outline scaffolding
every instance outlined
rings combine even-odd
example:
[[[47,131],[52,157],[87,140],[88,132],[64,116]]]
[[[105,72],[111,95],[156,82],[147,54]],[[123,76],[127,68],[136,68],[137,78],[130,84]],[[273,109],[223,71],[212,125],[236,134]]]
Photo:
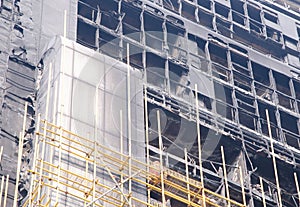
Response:
[[[162,166],[162,163],[152,162],[148,164],[111,149],[87,138],[79,136],[57,125],[50,123],[45,120],[40,120],[37,124],[36,140],[34,148],[34,155],[33,166],[30,172],[32,174],[31,179],[29,196],[22,206],[63,206],[61,196],[65,196],[83,206],[148,206],[152,207],[159,206],[167,206],[164,202],[155,202],[147,196],[143,199],[137,197],[132,193],[127,190],[128,186],[128,181],[131,180],[132,185],[142,187],[147,192],[152,191],[160,194],[162,198],[170,199],[174,199],[188,206],[200,207],[201,206],[213,206],[218,207],[222,205],[241,207],[245,205],[201,187],[203,186],[199,181],[189,178],[188,174],[184,175]],[[96,175],[100,171],[109,176],[112,182],[109,184]]]

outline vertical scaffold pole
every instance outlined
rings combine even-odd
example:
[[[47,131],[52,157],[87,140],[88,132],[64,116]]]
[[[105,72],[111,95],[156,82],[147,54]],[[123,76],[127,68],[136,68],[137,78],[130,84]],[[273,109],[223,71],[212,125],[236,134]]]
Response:
[[[1,207],[3,194],[4,182],[4,178],[5,180],[4,174],[1,179],[1,183],[0,194],[0,207]]]
[[[263,207],[266,207],[266,203],[264,189],[262,177],[259,177],[261,190],[262,197]]]
[[[95,92],[95,106],[94,125],[95,123],[94,130],[94,163],[93,180],[93,200],[97,199],[96,198],[96,185],[97,167],[97,147],[98,129],[98,121],[99,119],[98,114],[99,116],[98,108],[99,110],[98,106],[99,84],[97,84]],[[94,207],[95,205],[95,201],[92,205]]]
[[[20,179],[20,174],[22,161],[23,147],[25,133],[27,117],[27,110],[28,104],[29,103],[25,102],[24,111],[23,124],[22,131],[19,136],[19,142],[18,157],[17,166],[16,179],[15,190],[14,194],[13,207],[17,207],[18,193],[18,187]]]
[[[1,184],[0,197],[0,207],[1,207],[2,199],[3,189],[4,185],[3,187],[4,183],[4,176],[2,176]],[[0,166],[3,166],[1,165],[3,150],[3,146],[1,146],[0,153]]]
[[[64,10],[64,33],[63,34],[65,39],[67,36],[67,10]]]
[[[96,198],[96,180],[97,164],[96,160],[97,154],[96,140],[95,142],[94,140],[94,161],[93,176],[93,196],[92,194],[93,200],[97,199]],[[94,207],[95,205],[95,203],[93,202],[92,206]]]
[[[54,96],[53,105],[52,120],[53,124],[57,124],[58,122],[56,115],[57,111],[57,101],[58,85],[58,81],[55,81],[54,88]],[[54,170],[53,163],[54,165],[54,156],[55,146],[51,145],[50,148],[50,150],[49,161],[52,166],[49,166],[50,170]],[[56,139],[56,136],[53,132],[51,135],[51,142],[55,143]],[[47,188],[47,195],[50,195],[51,188]],[[55,130],[56,130],[56,128],[52,126],[52,129]],[[53,180],[49,181],[53,184],[54,181]],[[52,179],[54,176],[52,173],[51,175]]]
[[[202,203],[203,207],[206,207],[205,195],[204,182],[203,172],[202,161],[202,153],[201,142],[200,125],[199,114],[198,91],[198,87],[196,83],[195,86],[195,94],[196,112],[196,117],[197,129],[198,147],[198,157],[199,161],[200,177],[201,181],[202,195]]]
[[[0,197],[0,207],[1,207],[2,199],[3,189],[4,185],[3,187],[4,183],[4,176],[2,176],[1,184]],[[1,146],[0,153],[0,166],[3,166],[1,165],[3,150],[3,146]]]
[[[166,205],[165,193],[164,184],[164,176],[163,159],[163,144],[161,132],[160,115],[159,110],[157,110],[157,120],[158,128],[159,144],[160,160],[160,173],[161,185],[162,199],[162,203],[163,207],[167,206]]]
[[[64,105],[64,99],[66,95],[65,92],[64,82],[65,76],[65,71],[66,63],[65,65],[66,53],[66,46],[67,28],[67,10],[64,10],[64,26],[63,24],[64,30],[64,37],[62,47],[62,52],[61,67],[61,71],[60,88],[59,92],[60,96],[60,121],[59,126],[62,126],[63,124]]]
[[[145,129],[146,147],[146,155],[147,169],[147,174],[149,175],[150,171],[150,162],[149,145],[149,130],[148,111],[148,107],[147,103],[148,103],[147,91],[147,87],[146,82],[147,84],[147,78],[145,77],[144,97],[145,120]],[[150,196],[150,192],[151,194],[150,188],[147,188],[147,200],[149,204],[150,202],[151,198]],[[147,182],[148,183],[149,183],[149,179],[148,178]],[[147,73],[145,70],[145,76]],[[149,178],[149,176],[146,176],[148,177]],[[144,69],[146,70],[146,68]]]
[[[1,164],[3,151],[3,146],[1,146],[0,151],[0,166]]]
[[[39,200],[40,199],[42,184],[43,170],[44,166],[43,166],[45,155],[46,142],[47,126],[47,121],[46,121],[48,117],[49,109],[50,91],[51,76],[52,70],[52,63],[49,64],[48,78],[47,89],[46,104],[45,115],[45,119],[46,119],[44,123],[43,138],[42,146],[41,159],[41,163],[39,172],[39,176],[38,189],[37,200]]]
[[[61,89],[60,94],[62,94],[61,99],[61,104],[60,122],[60,126],[64,125],[63,124],[63,120],[64,102],[64,98],[65,94],[64,93],[65,89],[62,84],[63,84],[65,76],[65,71],[66,63],[65,65],[66,51],[66,46],[65,41],[67,37],[67,10],[64,10],[64,18],[63,31],[64,39],[62,55],[62,68],[61,66],[62,72],[62,79],[60,85],[61,83]]]
[[[58,86],[58,81],[55,81],[53,90],[54,96],[53,94],[54,99],[52,103],[53,103],[53,108],[52,115],[49,114],[49,117],[50,121],[52,117],[52,122],[53,124],[57,124],[58,123],[57,116],[57,100],[58,96],[57,94],[59,89]],[[56,135],[53,133],[51,133],[51,140],[52,144],[48,147],[50,147],[49,160],[50,165],[49,168],[50,171],[54,171],[54,164],[55,158],[54,154],[55,150]],[[48,187],[46,191],[47,198],[48,197],[50,197],[50,194],[52,189]],[[48,179],[52,186],[54,182],[53,180],[55,179]],[[51,126],[51,130],[58,130],[53,126]],[[55,177],[53,176],[55,175],[51,174],[51,178]],[[51,203],[51,197],[49,200],[50,200]],[[48,117],[47,120],[48,122]],[[61,121],[60,122],[61,124]]]
[[[57,91],[58,91],[57,86],[58,84],[56,80],[54,88],[54,97],[53,106],[54,106],[52,114],[47,114],[45,118],[47,122],[50,121],[51,120],[51,116],[53,117],[52,121],[55,125],[56,123],[54,117],[55,117],[56,109]],[[55,147],[52,145],[50,145],[49,163],[54,164],[54,156]],[[56,141],[56,135],[52,133],[51,136],[51,142],[53,142],[53,145]],[[52,174],[48,176],[52,177],[49,179],[49,183],[53,185],[53,179],[50,179],[54,177],[54,175]],[[48,187],[46,190],[46,194],[49,195],[50,195],[50,192],[52,189]],[[50,71],[48,79],[49,83],[51,83],[52,79],[51,81],[52,75]],[[54,169],[53,165],[48,167],[50,168],[49,170],[51,171],[55,170]],[[50,94],[50,87],[48,84],[48,87],[47,94]],[[52,63],[50,63],[51,65],[51,70],[52,68]],[[51,128],[54,129],[53,125]],[[48,115],[49,115],[49,121],[48,119]]]
[[[6,181],[5,189],[4,196],[3,207],[6,207],[7,197],[8,193],[9,181],[9,174],[7,174]]]
[[[300,191],[299,187],[298,178],[296,173],[294,173],[294,178],[297,191],[299,203],[300,206]]]
[[[90,154],[88,153],[86,153],[85,164],[85,185],[88,186],[89,182],[88,183],[89,173],[88,174],[89,167],[89,162]],[[88,193],[86,194],[85,195],[86,200],[84,201],[84,207],[86,207],[88,202],[86,201],[88,199],[89,195]],[[87,137],[90,137],[89,132]]]
[[[278,199],[279,207],[282,207],[281,192],[279,181],[277,169],[276,159],[274,150],[272,134],[270,122],[269,113],[268,109],[266,109],[266,114],[268,129],[270,142],[271,148],[272,157],[274,170],[275,175],[276,187],[277,187]]]
[[[230,199],[230,195],[228,183],[227,177],[226,164],[225,160],[224,149],[222,145],[221,147],[222,162],[223,166],[224,180],[225,182],[226,194],[228,201],[228,207],[232,206],[231,205]]]
[[[123,137],[123,112],[124,111],[120,110],[120,159],[123,166],[123,160],[124,162],[123,156],[124,152],[123,145],[124,142]],[[124,187],[123,183],[124,177],[122,172],[120,172],[121,178],[121,183],[122,183],[120,187],[122,192],[124,191]],[[124,199],[122,195],[120,196],[121,198],[121,203],[125,202],[124,201]]]
[[[58,90],[59,90],[58,86],[58,82],[56,81],[55,80],[54,89],[54,94],[53,107],[52,120],[54,124],[57,124],[58,120],[57,119],[57,106]]]
[[[37,134],[39,131],[40,130],[40,126],[41,114],[39,113],[37,118],[36,131],[35,138],[34,151],[33,163],[32,172],[36,172],[36,168],[37,164],[36,160],[39,152],[39,146],[38,148],[39,142],[39,135]],[[32,200],[34,183],[36,179],[36,173],[35,173],[31,175],[31,178],[29,192],[29,207],[32,207]]]
[[[246,202],[246,197],[245,193],[244,182],[242,169],[243,168],[239,167],[240,178],[240,182],[242,191],[243,205],[246,206],[247,205]]]
[[[130,178],[132,175],[132,168],[131,170],[132,162],[132,146],[131,127],[131,95],[130,90],[131,86],[130,79],[130,56],[129,45],[127,42],[127,115],[128,121],[127,125],[128,129],[128,147],[129,160],[128,162],[129,166],[128,173]],[[132,179],[129,179],[129,201],[129,205],[132,205],[132,201],[131,197],[132,191]]]
[[[185,164],[186,172],[186,176],[187,190],[188,204],[189,202],[188,206],[189,206],[191,202],[190,191],[189,176],[188,161],[188,157],[187,150],[188,149],[184,148]]]
[[[16,179],[15,190],[14,194],[13,207],[16,207],[17,205],[18,190],[18,186],[20,177],[20,172],[22,157],[23,146],[23,142],[22,133],[20,133],[19,136],[19,142],[18,155],[17,166]]]
[[[59,144],[58,149],[59,147],[59,152],[57,168],[58,172],[57,173],[57,179],[56,196],[56,204],[58,204],[60,185],[60,181],[62,164],[61,159],[62,161],[62,141],[63,131],[62,126],[60,126],[59,131]]]

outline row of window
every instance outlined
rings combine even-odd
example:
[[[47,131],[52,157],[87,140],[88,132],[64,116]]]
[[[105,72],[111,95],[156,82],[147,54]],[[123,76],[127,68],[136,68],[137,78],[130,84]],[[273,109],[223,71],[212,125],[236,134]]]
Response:
[[[121,16],[113,12],[119,5],[103,4],[101,8],[106,10],[100,12],[90,8],[90,4],[79,7],[79,12],[83,17],[92,19],[91,23],[78,19],[78,34],[77,41],[89,47],[97,49],[113,57],[126,59],[126,52],[120,45],[130,44],[130,51],[134,51],[130,58],[131,65],[137,68],[147,68],[147,75],[149,83],[179,96],[184,96],[189,88],[189,74],[191,70],[201,71],[213,78],[214,82],[215,97],[210,97],[206,95],[200,95],[204,106],[209,110],[214,110],[221,115],[232,121],[237,122],[251,129],[267,134],[266,119],[263,114],[266,108],[270,110],[273,136],[278,139],[289,139],[296,143],[298,131],[298,118],[284,111],[300,112],[300,82],[247,59],[247,51],[234,45],[228,45],[211,37],[209,41],[188,33],[184,29],[176,19],[165,20],[147,12],[143,12],[144,29],[146,33],[141,33],[141,10],[133,8],[124,3],[122,8],[125,14]],[[116,39],[116,35],[106,30],[119,32],[121,22],[121,32],[140,44],[131,44],[128,39]],[[99,28],[92,23],[99,21],[104,28]],[[270,102],[281,105],[281,109],[271,106]],[[143,56],[145,43],[147,49],[146,56]],[[157,54],[166,52],[165,58]],[[167,79],[165,70],[167,66],[169,73]],[[221,95],[217,93],[224,91]],[[246,92],[250,94],[245,96]],[[285,124],[290,122],[294,124]]]
[[[209,43],[201,38],[189,34],[187,39],[185,36],[185,31],[177,28],[171,24],[167,24],[167,30],[177,34],[168,33],[167,38],[167,45],[165,45],[164,36],[163,32],[146,33],[144,38],[139,34],[129,36],[143,44],[140,40],[144,39],[147,46],[161,52],[167,47],[169,56],[193,67],[197,68],[206,72],[209,65],[205,58],[209,56],[212,62],[210,66],[212,75],[224,81],[229,82],[242,89],[248,92],[254,93],[270,101],[277,102],[284,107],[295,112],[299,111],[297,105],[295,98],[300,98],[300,93],[297,81],[292,81],[281,75],[273,72],[274,79],[269,75],[271,70],[263,66],[254,63],[250,63],[247,57],[246,51],[240,48],[237,50],[229,50],[228,48],[212,42]],[[105,51],[116,57],[119,57],[119,43],[114,43],[115,37],[101,29],[97,38],[96,35],[96,28],[85,23],[78,21],[78,41],[89,46],[97,48],[96,43],[98,41],[99,47],[103,47],[107,44],[115,44],[115,46],[106,48]],[[135,54],[135,58],[131,59],[136,62],[135,67],[143,68],[141,57]],[[279,84],[280,79],[282,83],[275,86],[271,86],[271,79]],[[143,51],[139,47],[131,49],[135,51]],[[149,30],[158,29],[150,26]],[[209,53],[205,52],[207,46]],[[149,21],[155,21],[149,17]],[[291,88],[291,84],[296,86]],[[253,77],[256,81],[253,83]],[[251,76],[252,72],[254,77]]]
[[[153,1],[158,3],[168,10],[174,11],[178,13],[182,13],[185,17],[192,17],[197,7],[205,10],[214,11],[219,15],[223,16],[225,18],[229,18],[231,10],[232,8],[232,15],[233,19],[237,18],[237,19],[245,17],[246,13],[252,19],[258,22],[262,23],[262,15],[264,20],[279,24],[277,14],[271,11],[264,8],[260,8],[259,6],[255,5],[245,1],[231,0],[231,9],[230,8],[220,3],[208,0],[196,0],[198,1],[184,0],[180,1],[176,0],[170,0],[168,1],[159,2],[157,1]],[[179,11],[180,9],[181,7],[181,11]]]
[[[241,21],[233,16],[233,22],[225,18],[224,6],[215,2],[216,11],[224,15],[216,15],[208,10],[202,8],[198,8],[197,13],[194,7],[190,12],[190,10],[194,5],[190,3],[185,3],[191,8],[184,12],[184,7],[180,7],[182,11],[182,16],[186,16],[186,18],[192,19],[202,25],[218,32],[227,37],[232,38],[241,43],[251,47],[256,50],[268,54],[272,57],[285,62],[295,63],[295,61],[291,60],[287,57],[288,53],[283,46],[285,46],[294,51],[292,56],[298,58],[294,55],[299,48],[298,45],[298,41],[284,35],[280,31],[262,23],[261,15],[255,19],[249,19],[249,23],[246,24],[246,18],[243,17]],[[101,1],[101,4],[97,3],[85,3],[86,0],[81,0],[78,4],[78,14],[82,17],[89,19],[94,22],[102,25],[116,32],[126,35],[141,31],[142,27],[144,27],[145,31],[156,31],[163,32],[166,24],[168,32],[180,33],[184,36],[184,29],[180,32],[178,31],[172,31],[174,27],[169,25],[175,24],[183,28],[184,24],[181,20],[171,16],[164,17],[164,14],[160,11],[146,4],[146,10],[144,13],[141,5],[136,5],[125,2],[119,4],[113,0],[109,1]],[[255,6],[248,6],[250,10],[246,12],[253,17],[263,12],[253,9]],[[271,20],[272,15],[268,13],[267,18]],[[250,31],[244,25],[249,25]],[[167,3],[172,1],[163,1]],[[230,9],[227,7],[226,11]],[[237,13],[241,16],[240,12]]]
[[[264,68],[268,70],[267,74],[259,74],[256,76],[259,80],[251,80],[257,85],[255,90],[264,90],[264,96],[262,99],[260,95],[249,94],[232,84],[225,84],[217,78],[211,76],[206,73],[207,77],[212,77],[213,86],[211,89],[209,85],[204,85],[205,89],[201,88],[198,88],[199,94],[198,92],[199,106],[200,107],[218,115],[232,122],[238,123],[247,128],[258,132],[267,136],[269,135],[266,114],[266,109],[268,109],[270,118],[272,135],[274,139],[288,144],[299,149],[300,149],[299,136],[299,130],[298,125],[300,116],[289,112],[283,107],[277,107],[269,102],[268,97],[268,90],[272,90],[274,94],[281,94],[280,90],[286,90],[284,87],[277,90],[268,88],[261,88],[262,84],[268,82],[269,87],[270,80],[264,76],[270,77],[283,78],[282,75],[268,69]],[[156,87],[163,91],[168,91],[168,83],[170,87],[170,94],[178,97],[190,103],[193,103],[194,96],[190,95],[196,92],[193,91],[194,85],[187,85],[186,76],[192,79],[181,67],[172,61],[151,53],[147,53],[146,58],[146,62],[147,80],[149,85]],[[262,66],[252,62],[255,70],[264,70]],[[205,94],[204,90],[213,90],[213,93]],[[191,71],[196,69],[190,69],[189,74],[194,75],[197,73]],[[165,65],[168,67],[168,74],[166,75]],[[286,100],[279,97],[279,99],[284,101]],[[299,87],[299,82],[295,82]],[[295,98],[289,98],[295,101]],[[184,71],[180,73],[179,71]]]
[[[300,106],[299,100],[285,94],[291,94],[290,89],[284,84],[294,85],[297,92],[297,97],[299,97],[300,82],[293,80],[288,80],[288,78],[257,63],[251,62],[253,69],[260,72],[255,75],[254,79],[250,78],[255,85],[255,90],[259,92],[256,95],[245,92],[245,90],[235,83],[239,81],[234,81],[234,84],[226,84],[217,77],[213,77],[213,85],[212,89],[214,92],[209,94],[199,93],[199,107],[204,108],[209,111],[214,112],[230,121],[241,124],[243,126],[268,136],[268,130],[266,114],[266,109],[268,109],[270,118],[272,135],[274,139],[284,142],[300,150],[298,122],[299,124],[299,115],[289,112],[284,105],[289,104],[290,108]],[[186,84],[185,77],[188,76],[186,72],[179,73],[178,71],[183,71],[183,68],[171,61],[151,53],[147,53],[146,57],[147,79],[149,84],[158,88],[164,91],[168,91],[168,83],[170,86],[170,93],[175,96],[178,96],[188,102],[192,103],[194,96],[189,96],[189,93],[195,86]],[[276,105],[270,103],[271,99],[280,101],[278,103],[285,107],[276,107]],[[165,69],[165,65],[168,65],[168,75],[166,75]],[[192,71],[197,69],[190,69],[189,74],[192,75]],[[272,86],[271,82],[275,82],[275,86]],[[279,83],[277,79],[283,79]],[[210,85],[205,85],[209,89]],[[206,90],[202,88],[200,91]],[[212,77],[208,74],[207,77]]]
[[[199,0],[195,2],[186,0],[179,1],[175,0],[164,1],[163,6],[168,9],[180,14],[184,17],[211,29],[215,30],[227,37],[236,39],[246,45],[248,45],[257,50],[269,54],[273,57],[284,62],[288,62],[292,65],[297,67],[300,63],[295,64],[287,58],[287,54],[283,48],[286,47],[295,51],[295,52],[300,51],[300,26],[297,27],[298,31],[298,39],[294,39],[284,35],[277,25],[279,25],[279,20],[277,14],[274,12],[258,5],[245,1],[231,0],[231,8],[219,3],[208,0]],[[276,48],[277,49],[271,49],[274,43]],[[297,58],[297,55],[292,55]]]

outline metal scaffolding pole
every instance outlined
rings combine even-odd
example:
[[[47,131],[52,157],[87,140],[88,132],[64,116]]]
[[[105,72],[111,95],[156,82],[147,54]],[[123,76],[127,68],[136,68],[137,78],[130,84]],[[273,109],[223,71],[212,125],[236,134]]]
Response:
[[[46,102],[45,117],[47,120],[49,111],[50,91],[51,76],[52,70],[52,63],[50,63],[49,65],[48,76],[47,91]],[[41,164],[39,174],[40,175],[38,184],[37,195],[38,201],[36,202],[41,202],[38,200],[40,199],[42,184],[42,180],[43,162],[41,162]],[[47,126],[47,122],[45,122],[45,124],[43,134],[42,150],[41,155],[43,161],[45,156],[46,141],[47,129],[46,131]],[[40,204],[42,203],[38,203]]]
[[[95,92],[95,100],[94,104],[95,104],[94,108],[95,112],[94,117],[94,161],[93,178],[93,200],[95,200],[96,196],[96,185],[97,167],[97,147],[98,129],[98,122],[99,118],[98,116],[99,112],[98,111],[99,109],[98,105],[99,85],[100,83],[96,85]],[[93,207],[95,206],[95,202],[93,202],[92,205]]]
[[[95,106],[94,123],[94,157],[93,180],[93,187],[92,193],[93,191],[92,198],[94,201],[96,198],[96,186],[97,168],[97,145],[98,129],[98,91],[99,85],[97,84],[95,91]],[[93,207],[95,206],[95,202],[93,202],[92,205]],[[89,206],[88,204],[87,206]]]
[[[203,207],[206,207],[205,195],[204,186],[203,167],[202,166],[202,155],[201,140],[200,127],[199,112],[199,108],[198,91],[198,87],[196,83],[195,86],[195,94],[196,112],[196,119],[197,129],[198,147],[198,155],[199,163],[200,175],[202,191],[202,203]]]
[[[124,151],[123,146],[124,142],[123,131],[123,113],[121,109],[120,112],[120,153],[121,153],[120,155],[120,159],[123,164],[124,159],[123,158]],[[120,187],[123,192],[124,190],[124,185],[122,184],[124,184],[123,180],[124,182],[124,177],[122,173],[121,174],[120,178],[121,182],[121,186]],[[123,196],[120,197],[120,198],[120,199],[123,204],[124,200]],[[119,170],[122,171],[123,167]]]
[[[40,127],[41,114],[38,114],[36,127],[35,136],[34,152],[33,163],[32,161],[33,165],[32,170],[34,172],[36,171],[36,167],[37,163],[36,164],[36,159],[38,155],[39,136],[37,134],[38,131],[39,133]],[[34,186],[34,182],[36,179],[36,174],[32,174],[31,177],[29,191],[29,207],[32,207],[32,194]]]
[[[101,156],[99,156],[99,159],[104,166],[105,171],[106,170],[110,177],[116,185],[118,189],[122,195],[123,197],[130,207],[132,207],[132,203],[129,200],[125,195],[123,191],[119,185],[112,172],[108,166],[106,165]],[[130,178],[129,182],[131,180]],[[129,196],[131,196],[130,193]],[[128,176],[131,177],[133,176]]]
[[[19,142],[18,157],[17,166],[16,179],[15,190],[14,194],[13,207],[17,207],[18,193],[18,189],[20,178],[20,174],[22,161],[23,147],[24,138],[25,132],[25,128],[27,112],[27,103],[26,101],[25,106],[24,121],[23,126],[23,130],[19,135]]]
[[[93,204],[97,201],[101,199],[103,197],[117,188],[119,188],[125,183],[131,179],[135,176],[139,174],[141,171],[141,170],[135,173],[130,177],[127,178],[121,182],[116,184],[115,186],[111,188],[95,199],[93,199],[88,205],[87,203],[87,207],[88,207]]]
[[[189,204],[189,206],[191,202],[190,187],[189,180],[189,176],[188,161],[188,157],[187,150],[188,149],[184,148],[185,164],[186,175],[187,189],[187,195]]]
[[[97,163],[96,161],[97,157],[97,145],[95,140],[94,142],[94,158],[93,173],[93,180],[92,193],[93,191],[92,197],[94,201],[96,198],[96,183]],[[92,205],[93,207],[95,206],[95,202],[93,202]]]
[[[58,120],[56,120],[57,106],[57,94],[59,89],[58,88],[58,82],[55,82],[54,87],[54,94],[53,98],[54,96],[54,101],[52,102],[53,104],[53,112],[51,116],[52,116],[52,122],[57,124]],[[50,147],[49,160],[52,165],[54,163],[55,155],[54,157],[55,150],[54,152],[55,147],[51,145]],[[50,190],[52,189],[48,188],[46,190],[47,196],[51,197],[50,196]],[[52,141],[55,140],[56,135],[52,134]],[[58,167],[54,166],[55,169],[58,169],[56,168]],[[49,182],[53,182],[52,180]],[[50,114],[49,115],[50,117]],[[49,201],[50,203],[50,200]]]
[[[264,189],[262,177],[259,177],[261,190],[262,197],[263,207],[267,207],[266,206],[265,194]]]
[[[277,187],[278,199],[279,207],[282,207],[281,192],[279,181],[277,169],[276,159],[274,150],[272,134],[270,122],[269,113],[268,109],[266,109],[266,115],[268,127],[269,136],[271,147],[272,158],[274,170],[275,175],[276,187]]]
[[[300,191],[299,187],[298,178],[296,173],[294,173],[294,178],[297,191],[298,197],[299,205],[300,207]]]
[[[240,182],[242,190],[243,205],[246,206],[247,204],[246,205],[246,200],[245,189],[243,179],[244,181],[243,176],[243,174],[242,169],[243,168],[239,167],[240,178]]]
[[[59,152],[58,159],[57,169],[58,171],[57,176],[57,180],[56,197],[56,204],[58,204],[59,195],[60,185],[61,170],[62,166],[61,167],[62,163],[61,161],[62,157],[62,141],[63,131],[62,127],[60,127],[59,134],[59,144],[58,148]]]
[[[7,201],[8,190],[9,184],[9,174],[7,174],[6,181],[5,190],[4,194],[3,207],[4,207],[8,206],[6,205]]]
[[[165,191],[164,180],[164,176],[163,159],[163,144],[161,132],[160,118],[160,114],[158,109],[157,112],[157,120],[158,128],[159,144],[160,160],[160,173],[161,187],[162,199],[162,203],[163,207],[167,206],[166,205]]]
[[[227,204],[228,202],[228,207],[230,207],[231,206],[230,197],[229,187],[227,177],[226,164],[225,160],[224,149],[222,145],[221,148],[222,162],[223,166],[224,180],[225,181],[226,195],[228,200]]]
[[[6,176],[2,175],[1,182],[0,195],[0,207],[1,207],[3,194],[4,185],[4,181],[5,177]]]
[[[209,190],[201,188],[201,183],[177,172],[163,167],[163,149],[161,130],[159,126],[158,130],[160,137],[160,149],[159,153],[160,157],[159,171],[155,170],[148,172],[146,170],[146,163],[140,161],[136,159],[132,158],[132,172],[133,176],[129,176],[127,171],[121,168],[128,163],[124,158],[128,158],[129,155],[121,154],[119,150],[116,151],[98,143],[91,139],[82,137],[62,128],[46,121],[41,121],[41,129],[44,130],[46,125],[47,136],[45,137],[46,149],[52,145],[58,151],[60,139],[53,139],[53,134],[57,137],[62,129],[63,135],[61,138],[62,147],[61,149],[63,153],[67,153],[72,158],[82,162],[82,171],[76,172],[71,169],[67,166],[62,165],[61,172],[59,193],[68,195],[68,198],[77,200],[86,205],[94,201],[93,205],[98,207],[107,204],[111,204],[111,206],[124,206],[124,202],[121,201],[120,196],[122,196],[127,206],[131,206],[128,200],[129,194],[124,194],[122,191],[119,178],[123,176],[123,181],[127,179],[132,180],[138,185],[144,186],[154,192],[162,195],[164,204],[166,205],[166,198],[172,198],[190,206],[197,207],[203,206],[200,202],[202,198],[200,193],[203,189],[207,195],[206,202],[208,206],[220,207],[216,201],[220,201],[229,202],[235,206],[243,207],[244,205]],[[40,153],[36,160],[36,166],[35,171],[30,171],[43,179],[42,186],[36,185],[30,193],[32,194],[32,202],[35,206],[39,206],[38,201],[42,201],[50,195],[43,193],[39,198],[36,196],[38,187],[46,188],[50,188],[52,192],[57,190],[57,169],[55,165],[43,159],[43,157]],[[97,158],[97,167],[104,169],[114,183],[113,187],[98,181],[94,183],[93,172],[89,178],[87,170],[89,163],[93,163],[95,157]],[[143,199],[140,199],[133,194],[132,196],[135,206],[142,206],[155,207],[151,202],[147,202]],[[43,206],[50,206],[50,198],[43,203]],[[95,199],[91,199],[93,188],[96,194]],[[111,192],[115,195],[110,195],[107,191],[116,186]],[[44,133],[36,132],[37,135],[43,137]],[[187,200],[187,193],[194,199]],[[96,147],[97,155],[98,156],[92,156]],[[33,181],[39,184],[39,178]],[[39,169],[43,163],[43,170]],[[26,200],[24,207],[29,203]],[[171,191],[165,190],[167,187]],[[190,186],[189,192],[187,186]],[[35,150],[39,150],[38,146]],[[146,181],[150,178],[150,182]],[[96,201],[103,202],[101,204]],[[56,204],[61,206],[61,203]],[[123,156],[123,159],[119,158]]]
[[[90,157],[90,153],[86,153],[85,162],[85,185],[88,186],[88,182],[89,184],[88,179],[89,175],[88,171],[89,165],[89,160],[88,158]],[[86,199],[88,199],[89,195],[90,194],[85,194],[84,207],[86,207],[87,203]]]
[[[64,33],[63,31],[64,38],[67,38],[67,10],[64,10]]]
[[[146,169],[149,174],[150,168],[150,160],[149,143],[149,129],[148,112],[148,103],[147,88],[147,84],[146,86],[147,81],[147,77],[146,77],[145,78],[144,93],[144,98],[145,122],[145,130],[146,148],[146,162],[147,166]],[[147,201],[149,204],[151,199],[150,194],[151,192],[149,188],[147,188]],[[145,67],[145,77],[146,75],[147,74],[146,70],[147,70]],[[148,178],[147,180],[148,184],[150,180]]]
[[[1,146],[0,151],[0,167],[1,165],[2,158],[3,152],[3,146]]]
[[[131,165],[132,167],[132,146],[131,127],[131,95],[130,91],[131,86],[130,79],[130,58],[129,45],[127,42],[127,118],[128,124],[127,122],[128,132],[128,149],[129,159],[128,163],[129,167],[129,176],[131,176],[132,172]],[[131,197],[132,191],[132,182],[130,178],[129,183],[129,189],[128,187],[129,193],[129,202],[131,206],[132,201]]]
[[[58,82],[55,82],[54,87],[54,96],[53,107],[52,122],[56,124],[57,124],[58,120],[57,119],[57,102],[58,94],[57,96],[59,88],[58,87]]]

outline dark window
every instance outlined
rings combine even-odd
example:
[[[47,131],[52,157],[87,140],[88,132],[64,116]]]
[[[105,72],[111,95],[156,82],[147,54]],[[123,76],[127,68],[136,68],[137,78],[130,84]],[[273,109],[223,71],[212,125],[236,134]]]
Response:
[[[276,110],[274,107],[259,101],[258,102],[259,113],[260,115],[260,120],[262,129],[262,133],[267,136],[269,136],[267,119],[266,116],[266,109],[268,109],[269,117],[271,128],[272,137],[275,139],[279,139],[279,131],[277,123],[275,114]]]
[[[147,81],[148,83],[156,86],[163,89],[165,88],[165,62],[166,60],[159,56],[155,54],[147,52],[146,57],[146,63],[147,77]]]
[[[268,37],[275,41],[280,42],[281,42],[281,33],[278,31],[270,27],[266,27],[267,37]]]
[[[265,19],[277,24],[278,22],[278,18],[276,13],[269,11],[265,10],[264,13],[264,17]]]
[[[195,8],[196,10],[195,6],[192,5],[188,3],[182,2],[182,16],[187,18],[188,19],[193,20],[191,21],[196,21],[195,14]]]
[[[298,40],[299,39],[300,41],[300,25],[297,25]]]
[[[240,14],[244,15],[244,2],[237,0],[231,0],[231,6],[232,10]]]
[[[213,22],[213,15],[211,13],[204,11],[206,10],[199,9],[198,15],[199,19],[199,23],[204,26],[208,27],[212,29],[213,27],[212,20]]]
[[[253,73],[255,81],[267,86],[269,86],[270,85],[269,72],[270,71],[269,68],[267,68],[261,65],[254,62],[251,62]]]
[[[95,48],[96,46],[96,42],[95,44],[96,38],[96,28],[86,23],[79,20],[78,19],[77,34],[77,40],[79,43],[91,48]]]
[[[211,1],[209,0],[199,0],[197,1],[199,6],[206,8],[206,9],[211,10]]]
[[[300,82],[295,80],[293,80],[294,90],[295,88],[296,99],[300,100]]]
[[[119,45],[119,39],[107,32],[101,29],[99,31],[99,48],[103,53],[115,58],[118,58],[119,56],[119,52],[121,51]]]
[[[273,71],[273,75],[275,79],[276,85],[276,89],[284,94],[291,96],[290,86],[289,85],[289,80],[290,80],[287,76],[277,72]]]
[[[215,4],[215,9],[216,13],[226,18],[228,18],[229,12],[229,8],[226,7],[218,3]]]
[[[219,46],[215,44],[211,43],[209,44],[210,60],[221,65],[225,67],[229,66],[228,65],[227,60],[227,49]]]
[[[140,31],[141,24],[140,19],[140,15],[141,11],[138,9],[130,7],[123,3],[122,6],[122,13],[126,14],[125,15],[122,22],[123,30],[123,34],[126,35],[133,33],[137,33],[141,32]],[[137,35],[137,37],[132,37],[135,39],[138,41],[139,41],[138,33]]]
[[[297,118],[282,111],[280,111],[281,124],[282,128],[291,132],[295,134],[298,134],[298,129],[297,124],[298,120]]]
[[[177,0],[164,0],[163,3],[164,7],[172,11],[174,11],[178,12],[179,10],[179,4]]]
[[[257,8],[254,6],[252,6],[248,5],[248,14],[250,18],[260,23],[261,23],[261,19],[260,12],[261,12],[259,8]]]
[[[254,130],[256,130],[256,126],[257,120],[255,103],[254,98],[252,98],[242,93],[236,92],[236,97],[238,106],[239,116],[239,123],[250,128]]]
[[[235,11],[232,11],[232,17],[234,22],[239,23],[237,24],[245,25],[245,19],[244,15],[241,14]]]

